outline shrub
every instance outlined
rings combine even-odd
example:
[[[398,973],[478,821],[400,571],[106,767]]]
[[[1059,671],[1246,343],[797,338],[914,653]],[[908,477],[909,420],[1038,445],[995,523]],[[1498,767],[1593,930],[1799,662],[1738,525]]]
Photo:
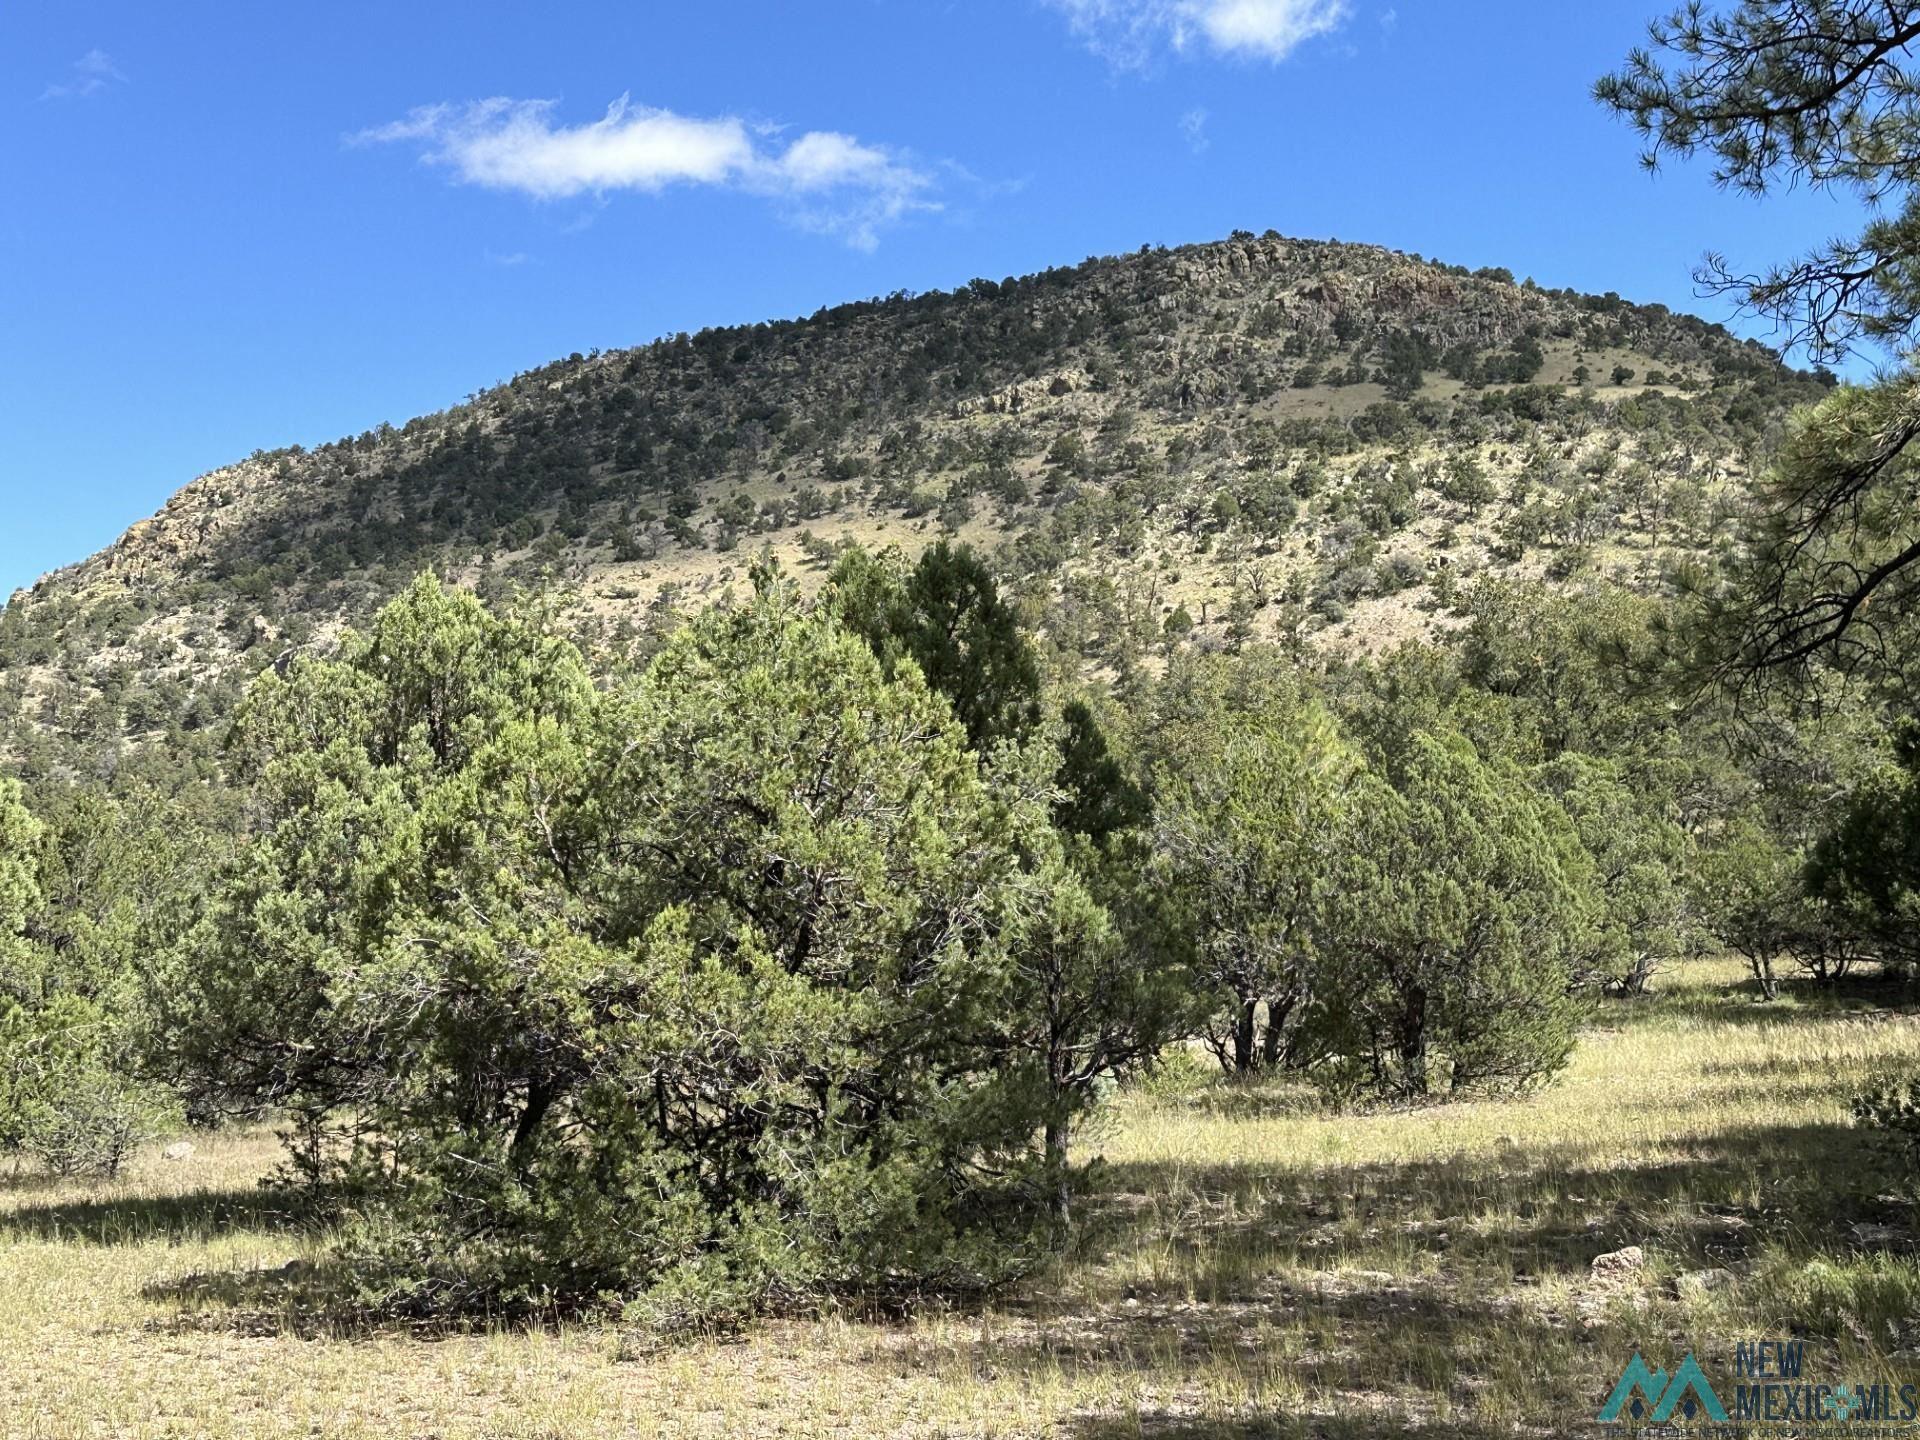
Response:
[[[1176,1100],[1189,1096],[1204,1086],[1218,1071],[1209,1068],[1190,1044],[1183,1042],[1168,1047],[1132,1084],[1134,1092],[1159,1100]]]
[[[1855,1119],[1867,1135],[1870,1150],[1883,1162],[1891,1180],[1914,1198],[1920,1198],[1920,1079],[1909,1075],[1885,1076],[1856,1098],[1852,1107]]]
[[[136,1149],[178,1126],[178,1110],[162,1093],[104,1068],[93,1068],[41,1089],[21,1107],[20,1145],[56,1175],[112,1179]]]
[[[1150,883],[1171,898],[1194,954],[1194,969],[1218,1018],[1208,1041],[1225,1069],[1238,1073],[1300,1061],[1298,1023],[1309,1002],[1317,931],[1328,897],[1329,857],[1343,826],[1345,797],[1359,759],[1322,708],[1269,703],[1259,715],[1227,713],[1181,719],[1167,726],[1166,755],[1156,770],[1155,865]]]
[[[1547,765],[1538,775],[1545,789],[1559,800],[1595,861],[1602,902],[1591,933],[1592,945],[1578,967],[1581,980],[1598,983],[1607,995],[1641,995],[1664,963],[1697,948],[1701,930],[1688,884],[1693,860],[1691,839],[1667,812],[1675,807],[1641,776],[1617,764],[1570,753]]]

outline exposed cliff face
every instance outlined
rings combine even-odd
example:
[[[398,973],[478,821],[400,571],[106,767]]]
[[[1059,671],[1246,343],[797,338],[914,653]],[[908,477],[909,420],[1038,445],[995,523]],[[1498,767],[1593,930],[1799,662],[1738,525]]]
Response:
[[[162,579],[209,549],[219,534],[245,526],[248,518],[276,501],[281,477],[268,464],[255,460],[223,468],[187,484],[151,518],[135,522],[111,547],[74,568],[72,575],[83,580],[97,569],[102,574],[131,581]]]
[[[615,643],[665,610],[717,594],[743,567],[738,547],[765,548],[804,570],[840,538],[911,548],[945,530],[989,548],[1061,642],[1101,666],[1162,641],[1167,623],[1189,643],[1229,643],[1250,634],[1313,633],[1317,643],[1376,645],[1439,625],[1454,576],[1490,570],[1572,579],[1599,566],[1646,579],[1664,554],[1704,543],[1709,516],[1787,406],[1817,388],[1713,326],[1656,308],[1517,285],[1503,272],[1470,273],[1377,248],[1241,234],[1218,244],[1142,252],[1016,280],[837,307],[804,320],[722,330],[553,363],[435,415],[319,448],[264,453],[195,480],[101,554],[45,577],[0,614],[0,728],[107,744],[219,708],[232,677],[355,617],[424,565],[486,588],[533,581],[559,586],[583,625]]]

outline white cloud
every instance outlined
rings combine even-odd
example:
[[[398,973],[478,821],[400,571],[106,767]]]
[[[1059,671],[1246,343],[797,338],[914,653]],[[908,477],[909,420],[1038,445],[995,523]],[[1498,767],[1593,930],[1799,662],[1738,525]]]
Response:
[[[62,81],[49,84],[42,93],[41,100],[88,98],[114,86],[126,83],[126,77],[108,53],[95,48],[73,63],[66,78]]]
[[[441,105],[417,109],[404,119],[351,137],[358,143],[415,143],[429,162],[447,167],[464,183],[519,192],[546,201],[629,189],[654,194],[674,184],[726,187],[768,198],[801,227],[839,236],[859,248],[872,249],[882,228],[911,212],[937,209],[931,175],[893,152],[836,132],[814,130],[782,146],[777,130],[730,117],[701,119],[632,104],[623,96],[597,121],[572,127],[554,123],[555,102],[495,98],[459,106]]]
[[[1075,33],[1110,62],[1128,69],[1147,65],[1163,47],[1185,54],[1201,44],[1216,53],[1280,62],[1306,41],[1339,28],[1349,13],[1347,0],[1045,0],[1066,15]]]

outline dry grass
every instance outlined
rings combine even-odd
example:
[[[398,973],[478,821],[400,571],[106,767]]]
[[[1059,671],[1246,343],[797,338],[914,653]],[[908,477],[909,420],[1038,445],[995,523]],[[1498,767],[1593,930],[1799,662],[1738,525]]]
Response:
[[[1356,1116],[1332,1116],[1297,1091],[1202,1084],[1177,1093],[1125,1095],[1089,1147],[1105,1154],[1105,1183],[1085,1245],[1024,1299],[985,1314],[930,1315],[889,1327],[835,1319],[769,1326],[746,1340],[623,1359],[616,1333],[583,1327],[426,1337],[395,1331],[317,1334],[297,1322],[298,1278],[274,1273],[323,1245],[271,1212],[253,1183],[276,1155],[267,1136],[218,1138],[181,1163],[150,1157],[120,1183],[93,1190],[21,1177],[0,1184],[0,1434],[37,1437],[202,1436],[524,1437],[809,1435],[1318,1436],[1554,1436],[1581,1431],[1636,1345],[1658,1364],[1691,1346],[1714,1373],[1735,1339],[1796,1332],[1811,1338],[1810,1375],[1882,1370],[1913,1379],[1920,1279],[1911,1256],[1859,1253],[1847,1226],[1860,1218],[1907,1224],[1905,1212],[1859,1194],[1844,1099],[1874,1071],[1920,1056],[1920,1025],[1868,996],[1753,1006],[1730,967],[1705,963],[1673,978],[1660,1000],[1608,1010],[1563,1081],[1535,1098]],[[1645,1248],[1647,1268],[1609,1285],[1592,1278],[1591,1259],[1631,1243]],[[1725,1270],[1710,1293],[1687,1277]]]

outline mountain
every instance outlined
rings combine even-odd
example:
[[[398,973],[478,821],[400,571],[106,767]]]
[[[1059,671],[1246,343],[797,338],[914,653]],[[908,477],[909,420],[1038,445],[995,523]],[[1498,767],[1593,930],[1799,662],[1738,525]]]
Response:
[[[210,731],[246,677],[290,648],[323,643],[426,566],[493,596],[523,586],[543,591],[591,646],[629,649],[742,579],[762,553],[805,578],[819,575],[841,542],[912,549],[950,533],[986,551],[1061,654],[1121,674],[1167,644],[1223,644],[1257,636],[1350,651],[1445,629],[1462,580],[1484,573],[1652,589],[1675,557],[1712,549],[1785,413],[1829,384],[1698,318],[1365,246],[1237,233],[1227,241],[1099,259],[1018,279],[843,305],[797,320],[677,335],[636,349],[567,357],[436,414],[316,448],[265,451],[194,481],[109,548],[14,595],[0,616],[0,739],[24,768],[108,764],[127,742]]]

